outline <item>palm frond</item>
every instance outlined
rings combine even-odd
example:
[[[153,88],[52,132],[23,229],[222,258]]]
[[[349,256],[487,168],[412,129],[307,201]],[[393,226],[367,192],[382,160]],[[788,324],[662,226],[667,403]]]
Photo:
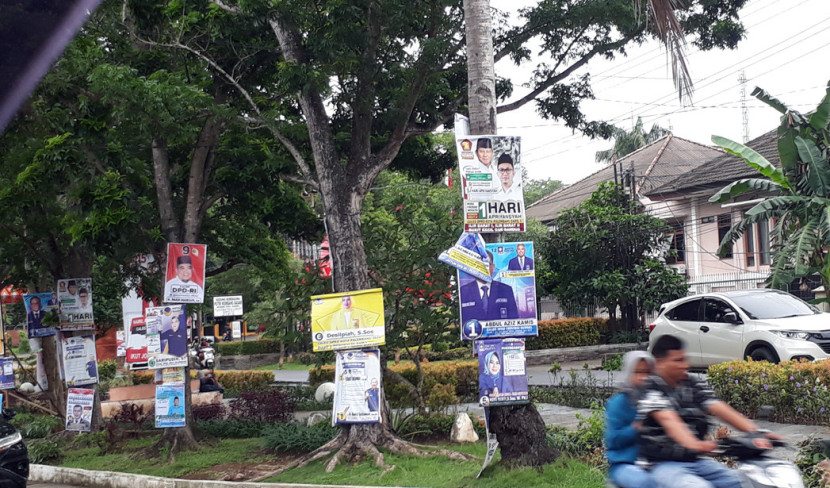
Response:
[[[671,58],[673,80],[678,93],[679,99],[682,103],[684,95],[689,98],[693,95],[693,82],[688,67],[685,51],[685,39],[681,23],[675,14],[675,10],[683,6],[679,0],[647,0],[651,19],[654,23],[655,32],[658,38],[666,48]],[[636,9],[638,13],[642,11],[643,0],[635,0]]]

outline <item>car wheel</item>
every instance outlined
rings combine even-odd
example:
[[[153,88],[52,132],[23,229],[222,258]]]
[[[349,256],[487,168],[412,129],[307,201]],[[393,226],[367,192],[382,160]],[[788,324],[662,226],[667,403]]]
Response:
[[[770,348],[763,346],[754,348],[748,356],[754,361],[766,361],[773,364],[777,364],[779,360],[777,356]]]

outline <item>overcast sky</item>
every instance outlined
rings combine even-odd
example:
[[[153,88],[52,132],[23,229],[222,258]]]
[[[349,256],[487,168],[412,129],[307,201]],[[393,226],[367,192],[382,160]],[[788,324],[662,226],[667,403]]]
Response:
[[[740,77],[742,69],[747,77],[746,90],[750,140],[776,127],[779,113],[749,95],[756,84],[799,111],[810,111],[817,105],[824,93],[830,74],[830,0],[750,0],[740,14],[748,33],[736,50],[700,52],[692,44],[687,47],[688,61],[695,88],[691,105],[681,106],[671,79],[671,72],[665,50],[655,41],[630,49],[628,55],[612,61],[595,60],[576,73],[590,73],[596,100],[582,104],[588,118],[610,121],[629,130],[638,116],[642,116],[647,130],[655,122],[665,128],[671,128],[675,136],[710,145],[713,133],[742,142],[743,124]],[[594,162],[594,152],[612,147],[612,141],[594,140],[574,134],[560,123],[539,118],[532,103],[514,112],[498,115],[499,135],[522,135],[522,159],[530,177],[536,179],[550,178],[572,183],[600,169],[600,165]],[[527,92],[521,85],[527,80],[534,66],[529,63],[518,67],[503,59],[496,67],[498,75],[513,73],[515,99]],[[516,14],[519,3],[530,4],[529,0],[493,0],[493,7]]]

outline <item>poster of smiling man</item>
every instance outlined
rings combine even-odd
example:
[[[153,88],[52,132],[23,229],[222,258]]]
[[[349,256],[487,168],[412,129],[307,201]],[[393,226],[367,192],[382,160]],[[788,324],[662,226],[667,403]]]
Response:
[[[385,344],[385,327],[382,288],[312,296],[311,313],[313,348],[314,352],[321,351],[353,349],[378,346]]]
[[[169,303],[203,303],[204,299],[205,269],[206,261],[206,245],[196,244],[188,244],[168,243],[167,257],[166,278],[163,301]]]
[[[61,346],[65,381],[68,387],[90,385],[98,383],[97,361],[94,334],[80,336],[66,337],[61,338]]]
[[[58,323],[58,304],[53,292],[29,294],[23,296],[25,306],[27,315],[27,326],[29,339],[55,335],[57,330],[53,327]]]
[[[57,300],[60,307],[60,328],[63,330],[73,330],[90,329],[94,328],[94,324],[92,294],[92,278],[76,278],[70,279],[58,280]]]
[[[167,305],[160,307],[148,307],[145,312],[146,341],[147,345],[148,369],[158,369],[187,366],[188,358],[187,344],[186,313],[185,305]]]
[[[529,402],[524,339],[490,339],[477,342],[479,363],[479,403],[484,407],[508,404],[517,404]]]

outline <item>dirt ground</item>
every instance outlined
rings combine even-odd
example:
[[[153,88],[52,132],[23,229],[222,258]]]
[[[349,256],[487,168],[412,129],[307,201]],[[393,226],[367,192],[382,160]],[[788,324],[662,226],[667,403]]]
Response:
[[[273,471],[288,464],[298,458],[301,455],[287,454],[275,454],[269,451],[268,455],[273,456],[273,460],[265,463],[252,464],[248,463],[230,463],[213,466],[181,476],[182,479],[203,480],[234,481],[247,481]]]

